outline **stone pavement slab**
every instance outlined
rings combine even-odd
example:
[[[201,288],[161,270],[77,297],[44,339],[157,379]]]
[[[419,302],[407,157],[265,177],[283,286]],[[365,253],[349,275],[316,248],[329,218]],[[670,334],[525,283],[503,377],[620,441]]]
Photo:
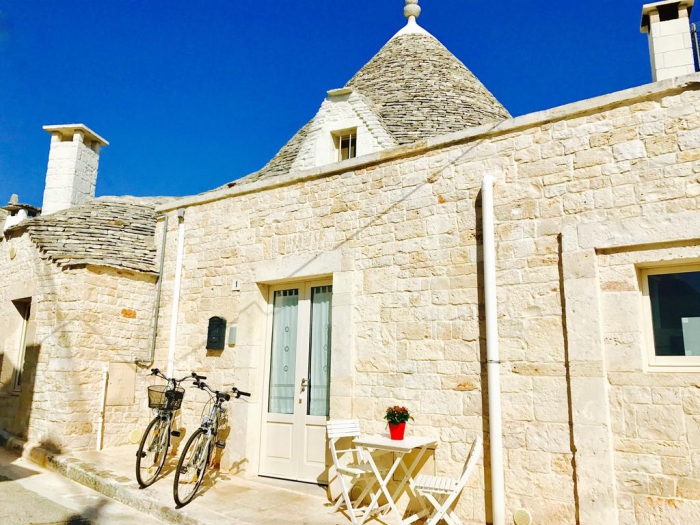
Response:
[[[46,470],[26,460],[0,449],[0,519],[0,523],[16,525],[91,525],[125,524],[154,525],[163,523],[155,519],[52,472]]]
[[[314,485],[261,478],[246,478],[231,475],[213,470],[208,472],[194,500],[183,509],[176,509],[172,494],[173,473],[178,457],[169,457],[159,479],[151,486],[145,489],[139,488],[134,476],[136,445],[104,450],[100,452],[90,451],[76,453],[61,459],[66,466],[64,474],[83,483],[96,488],[137,509],[157,517],[165,522],[202,525],[302,525],[345,525],[351,522],[344,514],[333,512],[324,487]]]

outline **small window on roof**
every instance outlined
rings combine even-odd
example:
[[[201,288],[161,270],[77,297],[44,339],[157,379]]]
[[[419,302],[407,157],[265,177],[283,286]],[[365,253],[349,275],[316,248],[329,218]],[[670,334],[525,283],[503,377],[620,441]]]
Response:
[[[335,145],[337,152],[337,162],[357,157],[357,129],[352,129],[339,132],[333,133]]]

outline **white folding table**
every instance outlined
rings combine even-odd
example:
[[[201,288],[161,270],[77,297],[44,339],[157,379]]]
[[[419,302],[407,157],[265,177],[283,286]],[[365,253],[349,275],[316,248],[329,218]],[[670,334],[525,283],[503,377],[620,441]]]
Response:
[[[352,440],[356,446],[372,451],[394,452],[394,462],[385,477],[381,475],[371,453],[366,455],[380,488],[373,494],[370,503],[360,521],[360,525],[369,517],[378,505],[379,498],[383,493],[386,498],[388,507],[396,513],[402,524],[407,525],[422,517],[427,511],[422,500],[420,500],[422,511],[403,520],[396,504],[396,498],[400,496],[403,488],[407,482],[412,491],[414,485],[413,474],[428,448],[437,446],[437,439],[417,436],[409,436],[402,440],[392,440],[386,435],[374,435],[370,436],[361,436]],[[404,475],[393,492],[389,492],[388,485],[400,465]],[[418,452],[408,468],[403,460],[404,455],[415,450]]]

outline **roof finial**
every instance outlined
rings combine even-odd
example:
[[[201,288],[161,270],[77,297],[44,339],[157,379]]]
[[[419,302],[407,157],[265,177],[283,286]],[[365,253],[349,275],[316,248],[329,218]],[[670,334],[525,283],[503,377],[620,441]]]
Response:
[[[415,19],[418,18],[421,12],[421,8],[418,4],[418,0],[405,0],[404,15],[410,22],[415,22]]]
[[[430,34],[417,24],[416,19],[421,13],[421,8],[418,4],[418,0],[405,0],[404,14],[408,21],[406,25],[398,32],[393,36],[396,37],[411,34],[421,34],[430,36]]]

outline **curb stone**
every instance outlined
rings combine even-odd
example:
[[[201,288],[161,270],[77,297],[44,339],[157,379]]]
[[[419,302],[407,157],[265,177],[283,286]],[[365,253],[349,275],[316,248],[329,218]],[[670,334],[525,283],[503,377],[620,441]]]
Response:
[[[39,465],[107,496],[134,509],[149,515],[166,523],[181,525],[221,525],[223,519],[231,525],[249,525],[234,518],[213,512],[208,512],[204,509],[196,509],[197,517],[184,510],[176,510],[171,502],[165,504],[139,488],[135,480],[104,470],[98,470],[88,463],[66,454],[55,454],[40,446],[29,443],[0,428],[0,446]]]

